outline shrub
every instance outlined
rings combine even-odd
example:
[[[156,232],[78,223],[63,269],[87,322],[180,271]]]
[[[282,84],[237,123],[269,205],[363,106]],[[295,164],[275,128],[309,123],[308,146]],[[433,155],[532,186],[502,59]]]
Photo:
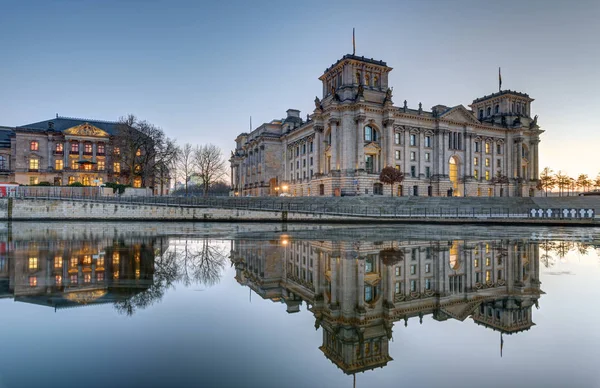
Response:
[[[80,182],[74,182],[72,183],[67,185],[70,187],[84,187],[84,185]]]

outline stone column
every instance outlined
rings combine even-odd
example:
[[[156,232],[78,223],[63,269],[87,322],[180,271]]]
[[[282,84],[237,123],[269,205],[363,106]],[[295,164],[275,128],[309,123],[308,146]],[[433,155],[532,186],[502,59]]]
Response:
[[[54,167],[54,165],[53,160],[54,162],[53,154],[51,137],[49,135],[47,143],[47,162],[48,170],[51,171]]]
[[[331,261],[331,268],[332,272],[331,277],[331,304],[336,306],[337,302],[337,292],[338,270],[338,258],[331,256],[329,260]]]
[[[313,172],[317,174],[322,174],[323,172],[321,165],[321,151],[322,133],[322,129],[319,129],[315,128],[315,134],[313,152],[314,160],[314,164],[313,168],[317,171]]]
[[[330,171],[339,170],[337,147],[338,149],[337,130],[337,121],[330,121],[329,124],[330,125],[331,141],[330,149],[331,153],[331,162]]]
[[[425,177],[424,150],[424,133],[422,129],[419,130],[418,139],[418,150],[416,158],[417,164],[417,175],[420,179],[421,176]]]
[[[355,119],[357,126],[356,135],[357,133],[356,140],[356,161],[357,161],[356,165],[358,170],[365,170],[365,166],[364,143],[364,132],[363,134],[364,121],[366,117],[364,114],[358,114]]]
[[[404,140],[403,149],[402,161],[403,161],[402,165],[403,165],[402,170],[406,177],[408,176],[409,170],[408,164],[409,162],[409,151],[410,131],[406,127],[401,136],[402,136]]]
[[[384,130],[386,135],[385,138],[385,143],[386,142],[385,146],[386,152],[385,165],[394,167],[394,129],[393,127],[394,119],[387,119],[383,121],[384,126]]]
[[[97,143],[98,142],[94,141],[92,143],[92,161],[94,162],[98,161],[96,160],[97,154]]]
[[[70,143],[67,139],[63,144],[63,169],[72,167],[69,164]],[[63,184],[65,183],[64,181]]]
[[[494,179],[496,170],[495,166],[496,146],[496,139],[492,138],[491,140],[491,144],[490,169],[490,173],[491,175],[489,180]],[[496,195],[495,192],[494,195]]]
[[[357,266],[358,264],[357,273],[357,288],[358,292],[357,299],[357,304],[359,311],[364,311],[364,306],[365,302],[364,297],[365,287],[364,283],[365,273],[365,264],[364,260],[357,256]]]
[[[448,170],[448,154],[446,138],[449,132],[445,130],[443,130],[441,134],[441,153],[442,157],[441,164],[441,172],[444,177],[448,176],[447,168]]]

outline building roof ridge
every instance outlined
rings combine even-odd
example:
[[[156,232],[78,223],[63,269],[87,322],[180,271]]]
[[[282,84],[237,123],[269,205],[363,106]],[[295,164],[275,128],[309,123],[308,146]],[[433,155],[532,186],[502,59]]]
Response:
[[[77,120],[77,121],[92,122],[102,123],[109,124],[117,124],[120,122],[116,121],[112,121],[96,119],[84,118],[72,117],[62,116],[56,115],[56,119]],[[52,119],[51,119],[47,121],[52,121]]]

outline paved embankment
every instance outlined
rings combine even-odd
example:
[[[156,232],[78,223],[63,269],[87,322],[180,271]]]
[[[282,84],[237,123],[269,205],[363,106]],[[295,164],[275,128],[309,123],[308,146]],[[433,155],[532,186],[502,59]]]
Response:
[[[526,198],[476,198],[404,197],[397,198],[383,197],[327,198],[318,197],[306,198],[224,198],[207,200],[196,198],[187,199],[157,197],[125,200],[105,199],[83,199],[0,198],[0,220],[18,221],[83,220],[162,221],[229,221],[298,222],[324,223],[329,222],[404,222],[522,224],[555,225],[600,225],[597,219],[535,219],[528,216],[530,209],[593,209],[600,215],[600,197]]]

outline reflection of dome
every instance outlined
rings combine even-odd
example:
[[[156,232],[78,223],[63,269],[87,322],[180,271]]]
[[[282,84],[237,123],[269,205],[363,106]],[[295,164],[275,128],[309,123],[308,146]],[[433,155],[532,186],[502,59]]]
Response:
[[[449,256],[449,262],[450,268],[454,270],[458,270],[460,267],[460,262],[458,254],[458,245],[455,243],[453,243],[450,249]]]
[[[104,290],[95,290],[91,291],[82,291],[64,294],[65,299],[81,304],[87,304],[96,300],[106,295],[108,291]]]

